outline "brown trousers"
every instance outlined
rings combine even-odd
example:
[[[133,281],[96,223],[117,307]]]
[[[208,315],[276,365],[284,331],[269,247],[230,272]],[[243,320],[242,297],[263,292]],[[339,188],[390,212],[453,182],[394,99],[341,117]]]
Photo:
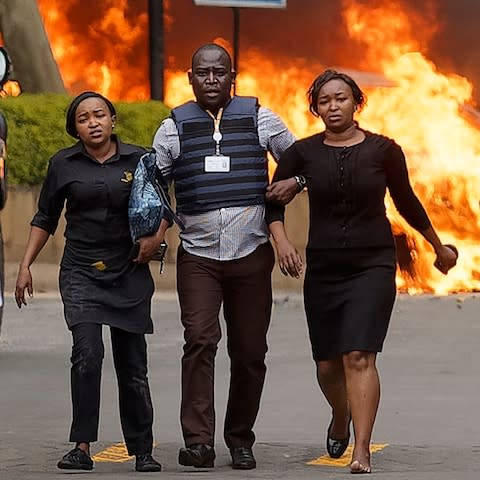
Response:
[[[215,426],[214,395],[214,365],[218,342],[222,339],[219,315],[222,302],[227,334],[227,349],[230,359],[230,387],[225,419],[224,434],[226,445],[230,448],[241,446],[252,446],[255,440],[253,429],[259,407],[266,372],[265,357],[267,350],[266,336],[270,321],[272,298],[271,275],[274,263],[274,253],[271,245],[268,241],[246,257],[229,261],[217,261],[189,254],[180,246],[177,259],[177,284],[185,342],[182,363],[182,387],[181,422],[185,444],[189,446],[201,443],[214,446]]]

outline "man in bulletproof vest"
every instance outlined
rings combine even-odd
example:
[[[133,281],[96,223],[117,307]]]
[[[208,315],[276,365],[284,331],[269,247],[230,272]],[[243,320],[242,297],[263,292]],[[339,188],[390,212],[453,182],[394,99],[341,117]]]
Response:
[[[232,456],[232,468],[246,470],[256,468],[256,462],[252,449],[255,439],[253,428],[257,415],[266,372],[265,357],[267,350],[266,336],[270,321],[272,301],[271,273],[274,265],[274,254],[264,216],[266,191],[271,199],[285,204],[303,189],[300,180],[292,178],[268,187],[267,150],[277,161],[285,149],[294,142],[294,137],[279,117],[267,108],[259,106],[257,97],[230,96],[235,77],[230,54],[218,44],[206,44],[194,53],[188,77],[196,99],[174,108],[169,118],[163,121],[154,138],[158,166],[166,180],[174,183],[177,211],[186,228],[180,232],[180,243],[177,255],[177,288],[185,339],[182,366],[181,424],[185,445],[179,452],[179,464],[187,466],[212,468],[215,460],[214,362],[221,331],[219,312],[222,305],[226,328],[228,354],[230,358],[230,385],[224,427],[224,439]]]

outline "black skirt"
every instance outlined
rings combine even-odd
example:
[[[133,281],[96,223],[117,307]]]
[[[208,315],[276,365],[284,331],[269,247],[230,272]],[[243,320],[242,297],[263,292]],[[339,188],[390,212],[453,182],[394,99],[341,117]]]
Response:
[[[137,264],[128,259],[128,245],[123,250],[118,247],[108,252],[101,252],[98,257],[106,261],[88,264],[91,260],[78,249],[74,249],[67,245],[62,260],[59,279],[60,292],[64,306],[64,313],[66,322],[69,328],[81,323],[94,323],[106,325],[134,333],[153,333],[153,323],[151,317],[151,299],[154,292],[154,284],[148,264]]]
[[[307,250],[306,257],[307,266],[304,284],[304,299],[307,322],[314,360],[327,360],[346,352],[357,350],[363,351],[380,352],[383,347],[396,295],[395,275],[396,263],[394,247],[378,248],[359,248]]]

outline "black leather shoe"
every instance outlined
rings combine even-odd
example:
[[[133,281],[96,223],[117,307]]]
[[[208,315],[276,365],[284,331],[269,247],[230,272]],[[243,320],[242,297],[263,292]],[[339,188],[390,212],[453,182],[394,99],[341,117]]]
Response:
[[[330,457],[335,458],[339,458],[343,455],[347,448],[349,444],[350,436],[350,420],[348,427],[348,436],[344,439],[334,439],[330,437],[330,433],[333,422],[333,417],[327,431],[327,438],[326,445],[327,451]]]
[[[232,469],[246,470],[255,469],[256,467],[256,461],[254,457],[253,452],[251,447],[235,447],[230,449],[232,460]]]
[[[214,468],[215,451],[213,447],[209,445],[205,444],[196,444],[185,448],[181,448],[179,451],[178,461],[180,465],[187,466],[192,466],[198,468]]]
[[[136,455],[135,470],[139,472],[160,472],[162,468],[160,463],[159,463],[153,458],[151,454],[145,454],[141,455]]]
[[[90,456],[86,452],[81,449],[76,447],[63,456],[63,457],[57,464],[58,469],[78,470],[93,470],[93,462]]]

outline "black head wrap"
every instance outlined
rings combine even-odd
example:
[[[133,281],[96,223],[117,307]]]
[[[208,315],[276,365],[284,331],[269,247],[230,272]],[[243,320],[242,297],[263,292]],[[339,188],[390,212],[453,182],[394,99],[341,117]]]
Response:
[[[112,116],[116,116],[116,111],[111,101],[102,95],[96,92],[92,91],[85,91],[74,98],[68,108],[66,115],[66,130],[68,134],[77,139],[77,132],[75,124],[75,117],[76,111],[80,103],[84,100],[88,98],[94,97],[102,99],[106,104]]]

